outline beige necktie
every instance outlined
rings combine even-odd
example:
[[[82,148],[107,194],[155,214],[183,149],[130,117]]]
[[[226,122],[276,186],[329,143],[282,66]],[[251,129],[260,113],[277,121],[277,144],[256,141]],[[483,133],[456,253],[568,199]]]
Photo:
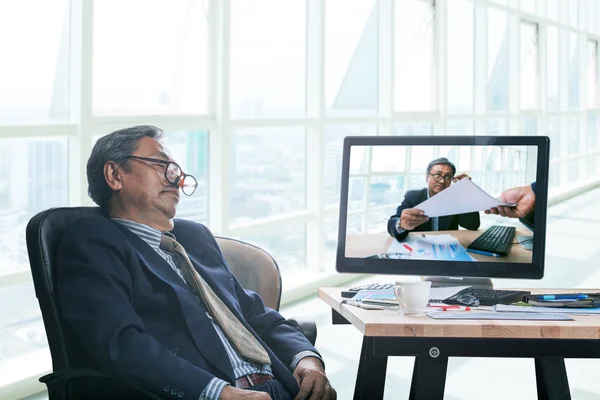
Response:
[[[212,316],[216,319],[219,325],[223,330],[233,345],[241,355],[250,360],[263,364],[269,364],[270,360],[269,356],[265,349],[214,292],[192,265],[184,248],[174,239],[167,235],[163,234],[161,239],[160,248],[174,256],[176,265],[180,268],[187,283],[198,296],[203,299]]]

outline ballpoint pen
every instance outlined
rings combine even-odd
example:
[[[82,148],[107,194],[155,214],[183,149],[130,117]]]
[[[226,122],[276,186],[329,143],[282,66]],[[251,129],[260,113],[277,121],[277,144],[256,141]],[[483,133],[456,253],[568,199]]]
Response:
[[[539,295],[537,296],[539,300],[574,300],[587,299],[589,295],[585,294],[552,294],[548,295]]]
[[[490,256],[496,257],[500,257],[500,255],[495,253],[488,252],[479,250],[469,249],[467,248],[466,250],[469,252],[485,255]]]
[[[344,299],[343,301],[342,299],[342,304],[346,304],[350,305],[364,309],[371,310],[384,310],[387,308],[386,307],[379,305],[371,304],[367,304],[357,301]]]

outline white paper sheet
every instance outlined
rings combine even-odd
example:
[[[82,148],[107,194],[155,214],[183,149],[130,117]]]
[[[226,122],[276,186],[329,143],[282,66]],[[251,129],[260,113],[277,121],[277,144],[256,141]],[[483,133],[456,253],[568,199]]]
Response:
[[[449,234],[431,235],[409,235],[405,240],[401,242],[393,240],[386,253],[393,255],[391,258],[403,259],[426,260],[472,261],[477,261],[464,248],[456,238]]]
[[[423,210],[426,216],[430,217],[435,217],[460,214],[471,212],[477,212],[487,210],[493,207],[502,206],[511,206],[510,204],[504,203],[496,199],[487,193],[469,179],[465,178],[454,184],[430,198],[414,207]]]

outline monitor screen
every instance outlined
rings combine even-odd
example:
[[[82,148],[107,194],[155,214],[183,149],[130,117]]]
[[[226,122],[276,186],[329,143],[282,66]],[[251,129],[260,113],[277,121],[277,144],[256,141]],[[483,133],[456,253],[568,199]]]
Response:
[[[336,269],[340,272],[455,277],[494,277],[538,279],[543,277],[548,170],[549,141],[548,137],[436,136],[379,136],[375,137],[346,137],[344,142],[338,243]],[[533,211],[525,215],[516,215],[512,218],[485,212],[491,207],[501,205],[501,194],[511,188],[531,188],[533,182],[535,205]]]

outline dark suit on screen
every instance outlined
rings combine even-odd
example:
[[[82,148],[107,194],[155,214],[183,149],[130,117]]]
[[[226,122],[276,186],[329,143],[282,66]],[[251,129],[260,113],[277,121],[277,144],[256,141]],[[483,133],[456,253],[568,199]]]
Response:
[[[400,219],[402,211],[406,209],[414,208],[419,204],[427,200],[427,193],[428,187],[420,190],[411,190],[406,192],[405,197],[402,203],[397,209],[396,214],[392,215],[388,221],[387,228],[390,235],[401,241],[407,237],[410,231],[405,231],[399,234],[396,230],[396,222]],[[459,226],[471,230],[477,230],[480,225],[480,217],[478,212],[473,212],[457,215],[443,216],[438,218],[438,231],[453,230],[458,230]],[[433,231],[431,219],[426,222],[416,227],[413,231]]]

